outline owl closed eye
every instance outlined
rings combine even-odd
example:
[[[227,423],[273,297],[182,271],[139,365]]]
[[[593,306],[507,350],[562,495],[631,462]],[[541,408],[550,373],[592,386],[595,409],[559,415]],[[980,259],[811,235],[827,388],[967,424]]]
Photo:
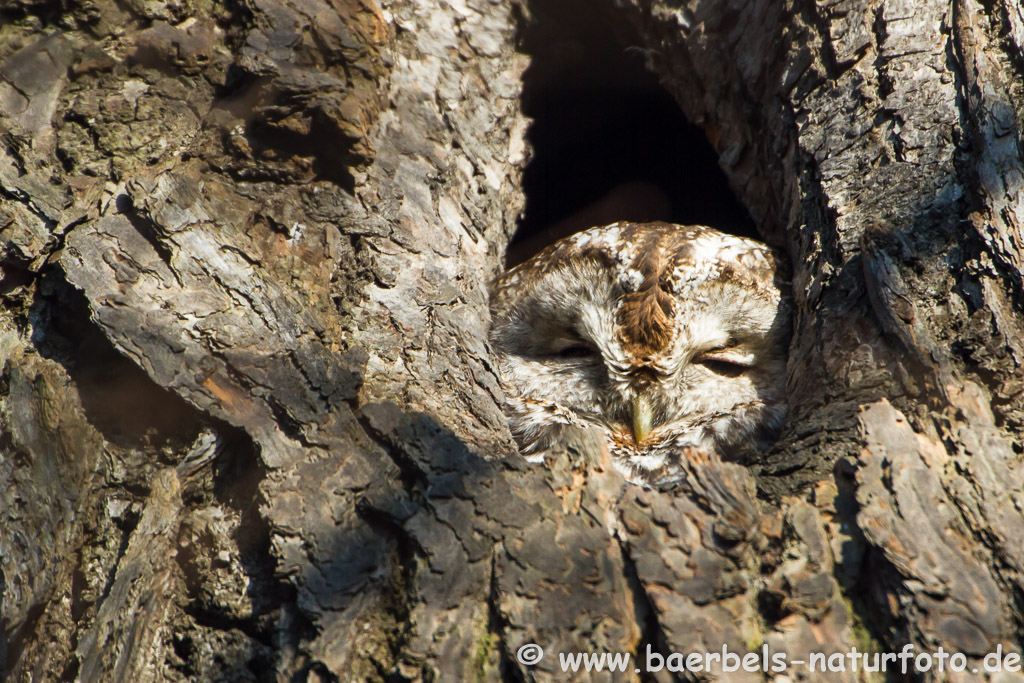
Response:
[[[595,427],[603,434],[615,464],[629,480],[656,486],[679,478],[683,473],[682,455],[689,446],[728,458],[737,448],[771,442],[785,416],[785,369],[790,313],[773,253],[763,244],[700,226],[619,223],[585,231],[561,240],[498,278],[493,285],[491,338],[505,391],[509,424],[524,454],[536,462],[555,444],[566,425]]]

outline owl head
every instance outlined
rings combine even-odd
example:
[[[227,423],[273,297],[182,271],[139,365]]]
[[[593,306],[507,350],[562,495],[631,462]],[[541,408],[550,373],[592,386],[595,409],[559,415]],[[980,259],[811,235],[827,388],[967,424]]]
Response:
[[[506,394],[506,408],[512,431],[526,456],[540,461],[566,425],[593,426],[604,434],[616,465],[629,479],[648,484],[669,481],[681,471],[680,459],[689,446],[726,456],[738,446],[759,445],[772,437],[784,418],[786,351],[789,332],[789,302],[772,252],[761,243],[700,226],[618,223],[578,233],[558,242],[498,278],[493,285],[491,338]]]

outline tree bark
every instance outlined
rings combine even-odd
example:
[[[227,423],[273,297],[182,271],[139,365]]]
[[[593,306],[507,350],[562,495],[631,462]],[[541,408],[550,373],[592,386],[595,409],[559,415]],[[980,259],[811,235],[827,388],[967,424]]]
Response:
[[[1020,126],[1024,103],[1024,16],[1012,1],[739,3],[633,0],[599,5],[608,21],[631,22],[651,68],[719,151],[721,165],[766,240],[790,257],[796,312],[788,375],[790,416],[774,450],[737,464],[690,453],[690,476],[670,491],[626,485],[590,433],[572,433],[548,467],[528,465],[514,452],[488,347],[488,281],[498,272],[524,202],[518,183],[529,154],[519,97],[528,57],[516,51],[516,30],[530,9],[479,0],[250,0],[238,3],[161,0],[97,0],[74,7],[18,0],[0,27],[0,359],[0,667],[10,680],[690,680],[701,676],[670,672],[564,673],[556,652],[629,652],[644,669],[646,652],[785,653],[790,661],[849,651],[959,651],[970,664],[964,673],[916,672],[920,680],[978,680],[986,652],[1019,652],[1024,622],[1024,448],[1024,172]],[[529,667],[516,656],[524,643],[541,644],[547,656]],[[847,668],[812,680],[884,679]],[[762,681],[763,672],[717,672],[711,678]]]

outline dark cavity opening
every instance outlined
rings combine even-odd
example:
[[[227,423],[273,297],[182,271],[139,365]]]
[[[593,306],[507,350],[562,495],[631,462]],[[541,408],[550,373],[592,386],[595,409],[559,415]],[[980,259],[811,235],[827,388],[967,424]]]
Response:
[[[523,108],[533,121],[527,136],[535,152],[524,173],[525,211],[507,254],[508,266],[522,261],[557,239],[586,228],[622,220],[639,221],[661,220],[684,224],[704,224],[734,234],[758,238],[753,220],[732,192],[703,130],[687,121],[678,104],[645,67],[640,38],[619,18],[615,21],[600,3],[589,0],[535,0],[527,3],[529,16],[521,19],[520,48],[532,58],[524,77]]]
[[[193,442],[204,422],[197,411],[174,393],[154,383],[144,371],[116,350],[97,325],[90,319],[88,303],[84,295],[67,282],[55,268],[42,272],[31,314],[34,344],[42,356],[55,360],[63,366],[76,385],[85,415],[108,441],[124,449],[143,448],[181,447]]]

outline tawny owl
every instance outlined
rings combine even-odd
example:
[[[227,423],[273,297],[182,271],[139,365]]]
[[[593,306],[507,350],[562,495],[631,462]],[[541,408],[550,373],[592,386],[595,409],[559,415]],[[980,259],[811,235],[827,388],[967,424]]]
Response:
[[[596,427],[604,433],[615,464],[629,480],[654,486],[673,481],[682,475],[686,446],[727,457],[739,447],[764,445],[773,438],[784,418],[786,349],[790,326],[788,298],[772,252],[763,244],[700,226],[619,223],[587,230],[561,240],[495,280],[492,296],[492,341],[502,376],[511,428],[525,456],[540,461],[566,425]]]

